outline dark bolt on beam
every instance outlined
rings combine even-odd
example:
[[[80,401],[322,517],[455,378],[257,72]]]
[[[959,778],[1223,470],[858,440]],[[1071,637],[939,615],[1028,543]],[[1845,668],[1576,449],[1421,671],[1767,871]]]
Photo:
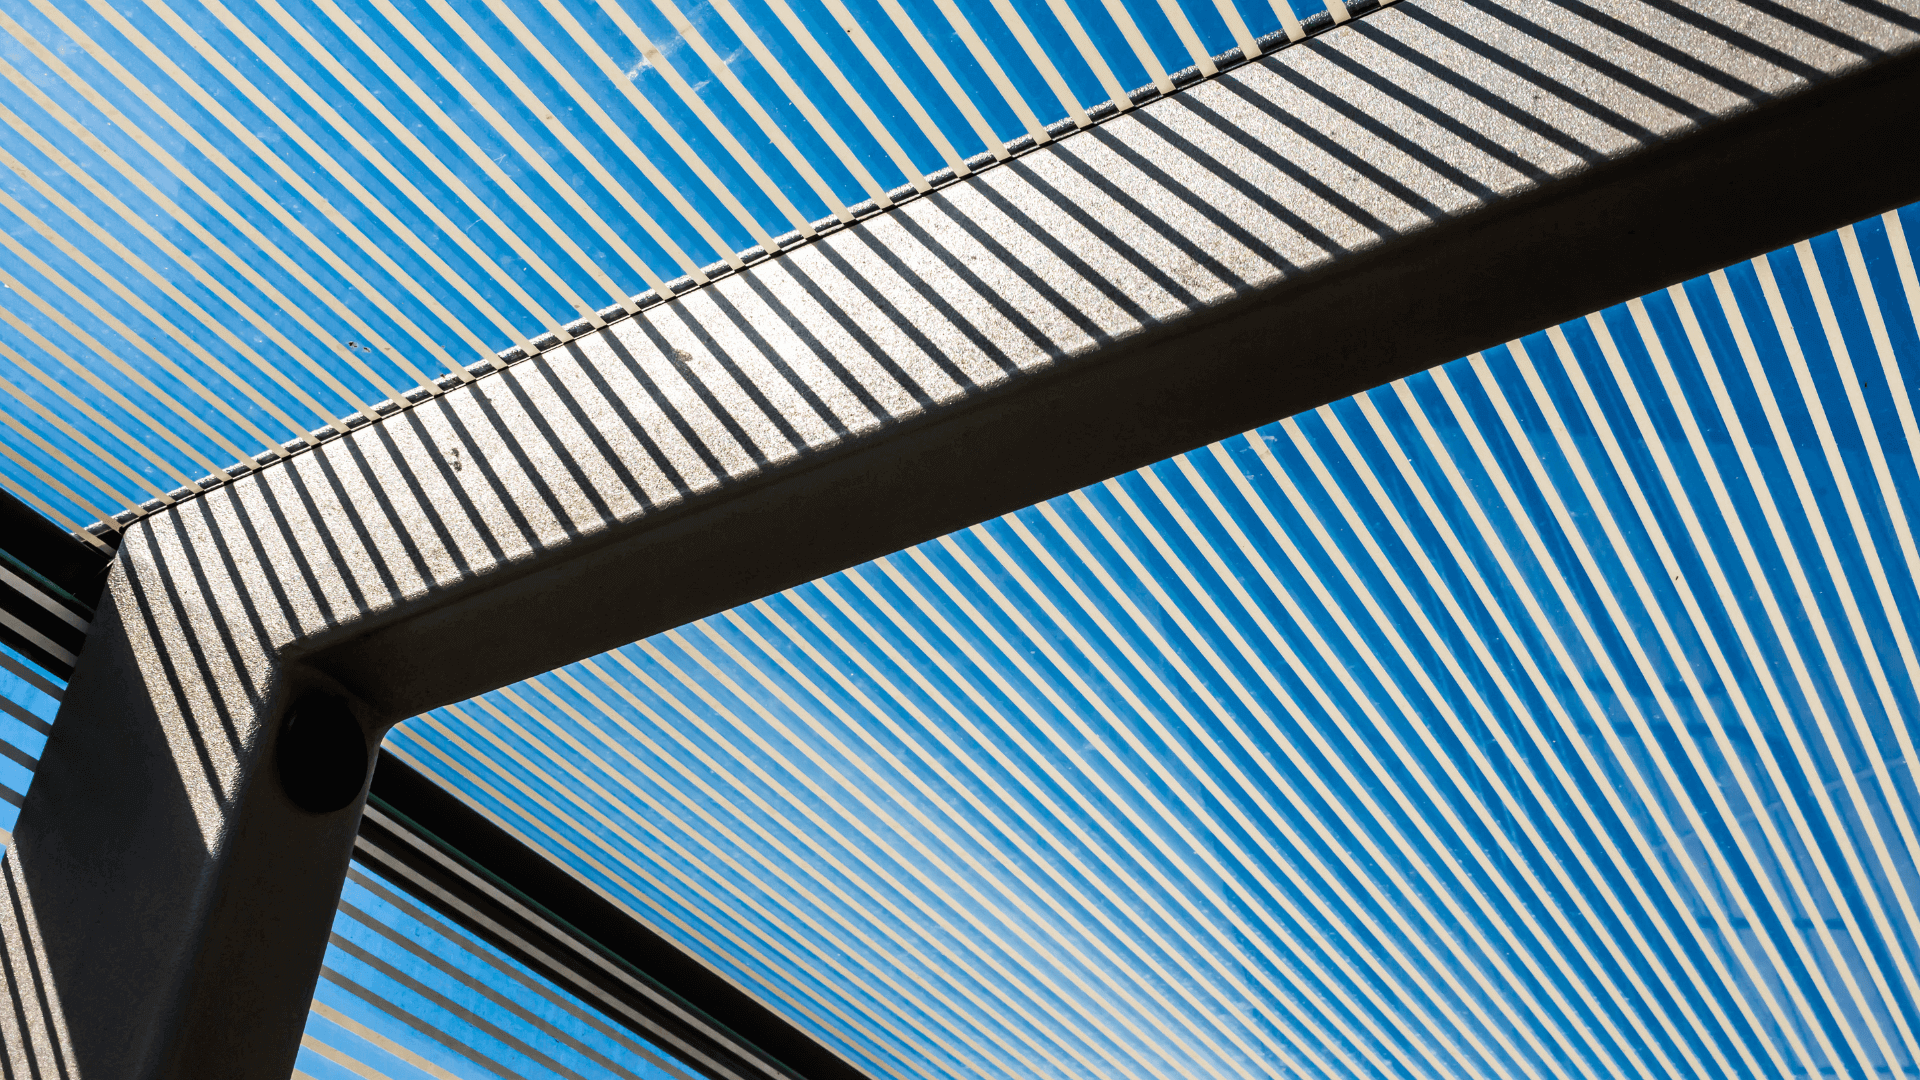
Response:
[[[1394,7],[1055,143],[140,522],[125,538],[3,869],[1,1033],[23,1076],[283,1080],[291,1066],[351,849],[374,746],[398,720],[1919,197],[1920,96],[1913,1],[1408,0]]]

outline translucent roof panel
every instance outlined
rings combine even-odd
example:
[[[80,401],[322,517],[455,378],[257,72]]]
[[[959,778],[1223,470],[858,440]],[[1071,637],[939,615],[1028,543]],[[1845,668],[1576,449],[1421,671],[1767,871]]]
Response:
[[[1920,209],[1909,208],[1551,329],[404,723],[387,745],[538,850],[877,1077],[1642,1077],[1903,1074],[1920,1066],[1913,716],[1920,715],[1916,545],[1920,285],[1910,244]]]
[[[65,682],[14,649],[0,643],[0,846],[10,843],[12,831],[65,690]]]
[[[379,873],[358,862],[349,873],[294,1074],[299,1080],[444,1080],[503,1077],[513,1080],[697,1080],[698,1076],[495,947],[426,908]]]
[[[23,500],[69,529],[149,511],[449,386],[720,274],[1133,104],[1136,91],[1171,92],[1174,74],[1212,74],[1218,53],[1255,54],[1348,18],[1333,0],[1005,0],[903,4],[892,0],[488,0],[460,5],[359,0],[34,0],[0,11],[0,477]]]

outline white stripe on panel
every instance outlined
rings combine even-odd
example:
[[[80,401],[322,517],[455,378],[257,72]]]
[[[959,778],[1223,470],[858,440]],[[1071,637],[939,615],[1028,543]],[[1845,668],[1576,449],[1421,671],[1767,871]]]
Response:
[[[854,219],[840,196],[834,192],[790,137],[780,128],[766,106],[735,75],[730,64],[716,52],[672,0],[653,0],[654,5],[673,27],[676,33],[696,51],[711,73],[723,83],[739,106],[747,111],[762,132],[828,208],[844,224]],[[749,26],[739,34],[753,56],[778,83],[794,106],[801,110],[815,130],[879,206],[888,205],[885,195],[839,136]]]
[[[12,447],[0,443],[0,452],[26,473],[89,512],[99,514],[101,510],[93,502],[76,492],[60,478],[49,473],[37,463],[28,458]],[[16,478],[8,477],[6,487],[18,497],[56,522],[73,530],[81,530],[80,524],[57,510],[36,494],[23,489]],[[94,536],[95,545],[104,550],[110,550],[100,537]]]
[[[1206,48],[1177,0],[1158,0],[1161,11],[1175,29],[1176,34],[1202,75],[1209,76],[1216,74],[1217,70]]]
[[[464,104],[478,114],[602,241],[664,298],[669,295],[656,272],[586,200],[577,187],[564,178],[540,152],[409,18],[385,0],[373,0],[374,7],[461,97]],[[431,3],[430,8],[455,31],[482,64],[547,128],[640,225],[670,252],[675,250],[650,215],[641,210],[629,191],[559,123],[553,112],[471,27],[465,19],[442,3]],[[522,205],[547,227],[549,233],[599,285],[604,296],[632,309],[628,294],[597,261],[588,256],[568,230],[557,229],[544,210],[530,200]],[[470,154],[500,184],[507,185],[506,174],[463,133],[443,120],[443,130],[465,146]],[[507,25],[524,47],[530,41],[524,26],[515,19]],[[551,74],[558,66],[542,46],[534,54]],[[336,5],[328,4],[329,14],[338,23],[345,17]],[[683,210],[698,227],[705,224],[689,207]],[[580,314],[597,322],[596,311],[589,309]]]
[[[116,492],[64,451],[50,443],[39,433],[23,424],[10,413],[0,413],[0,419],[11,429],[68,470],[59,478],[52,477],[13,447],[4,448],[8,456],[38,477],[72,498],[99,521],[112,522],[112,517],[104,513],[90,500],[73,492],[65,481],[82,480],[103,494]],[[17,484],[9,482],[9,488],[61,525],[90,540],[99,549],[112,551],[99,536],[86,529],[81,523],[52,508],[36,495],[19,491]],[[17,393],[11,385],[0,379],[0,384]]]
[[[1216,9],[1233,35],[1235,43],[1240,48],[1243,61],[1250,61],[1262,55],[1262,50],[1247,24],[1232,0],[1214,0]]]
[[[356,842],[361,851],[371,853],[383,863],[384,871],[410,882],[409,887],[432,896],[486,928],[488,932],[525,951],[537,952],[539,948],[453,896],[445,894],[439,887],[361,836]],[[738,1074],[569,969],[560,969],[574,983],[571,995],[598,1000],[605,1008],[632,1021],[727,1080],[743,1080]],[[542,925],[544,918],[418,838],[399,828],[376,809],[367,808],[367,815],[412,845],[417,852],[441,863],[443,868],[534,925]],[[721,1042],[727,1037],[696,1014],[642,982],[592,948],[574,942],[574,952],[610,976],[652,1001],[654,1005],[674,1014],[679,1020]],[[647,1054],[644,1047],[635,1047],[636,1053]]]
[[[145,490],[165,506],[173,499],[155,483],[118,455],[112,455],[62,417],[52,411],[45,404],[4,378],[0,378],[0,388],[27,412],[76,445],[86,450],[99,462],[106,464],[137,487]],[[100,482],[98,473],[77,467],[74,476],[84,478],[102,491],[124,495],[120,488]],[[16,368],[32,371],[24,357],[7,345],[0,343],[0,356],[12,361]],[[23,428],[23,424],[9,411],[6,418],[10,427]],[[118,428],[108,425],[107,430],[124,440],[125,436]],[[103,519],[103,524],[113,528],[119,527],[110,519]],[[101,419],[80,409],[90,419]]]
[[[1154,86],[1162,94],[1173,93],[1173,86],[1165,69],[1121,0],[1102,0],[1107,12],[1122,32],[1130,48],[1149,76]]]
[[[218,196],[194,171],[186,166],[47,47],[6,16],[0,15],[6,30],[39,60],[174,176],[184,182],[205,203],[364,338],[378,345],[382,354],[423,385],[431,385],[431,379],[411,363],[405,351],[396,348],[312,276],[292,256],[266,237],[246,216]],[[314,253],[392,319],[394,324],[409,330],[417,343],[429,351],[445,355],[437,341],[399,313],[358,274],[210,142],[67,19],[55,12],[48,14],[68,36],[96,58],[156,114]],[[91,134],[84,134],[76,120],[36,89],[30,93],[36,103],[89,142],[90,148],[132,179],[138,172]],[[337,353],[398,406],[405,399],[348,348]],[[296,307],[281,305],[298,319],[311,323]],[[9,66],[7,75],[18,87],[23,83]],[[321,341],[330,339],[314,324],[310,328]]]
[[[956,176],[970,175],[970,170],[940,127],[934,121],[919,100],[905,84],[885,55],[876,46],[859,21],[841,0],[822,0],[822,4],[907,112]],[[794,25],[801,25],[784,0],[766,0],[792,31]],[[922,176],[931,170],[915,169],[908,176]],[[989,139],[989,146],[998,145],[996,140]]]
[[[163,332],[191,356],[220,375],[224,382],[284,425],[294,440],[314,442],[306,428],[324,422],[327,413],[282,375],[277,381],[316,410],[313,418],[304,426],[203,346],[193,340],[120,279],[82,252],[68,236],[61,234],[6,193],[0,191],[0,204],[15,214],[45,240],[55,245],[66,258],[78,265]],[[113,253],[169,293],[169,298],[187,310],[205,315],[144,264],[133,258],[123,245],[114,244]],[[90,298],[54,272],[42,268],[41,272],[103,321],[119,330],[119,323]],[[223,337],[255,362],[256,368],[269,377],[280,374],[222,326]],[[89,219],[77,217],[78,209],[65,202],[62,208],[98,240],[105,240],[104,231]],[[283,449],[263,432],[256,432],[276,455]],[[0,159],[15,165],[14,159],[0,151]],[[172,366],[172,358],[156,358],[156,362]],[[225,412],[232,408],[222,398],[218,406]],[[13,247],[11,236],[4,242]]]
[[[175,263],[277,345],[350,407],[370,421],[376,414],[333,375],[285,337],[280,330],[245,303],[124,202],[114,196],[77,163],[42,140],[18,116],[0,104],[0,119],[29,139],[67,174]],[[150,282],[164,280],[97,224],[42,179],[30,173],[13,155],[0,153],[10,170],[24,179],[114,253],[142,272]],[[194,313],[204,326],[224,325],[182,295],[177,287],[166,287],[168,297]],[[304,395],[303,399],[325,417],[333,414]],[[228,342],[252,357],[252,350],[234,338]],[[331,420],[336,430],[345,431],[343,421]],[[222,339],[232,338],[229,330]]]
[[[1078,128],[1087,128],[1092,122],[1086,111],[1066,82],[1053,59],[1040,44],[1027,22],[1009,0],[992,0],[995,11],[1013,34],[1027,57],[1046,82],[1066,114]],[[1077,44],[1086,37],[1076,18],[1066,28]],[[1097,73],[1104,71],[1103,63],[1094,67]]]
[[[1133,104],[1126,87],[1121,84],[1105,58],[1065,0],[1047,0],[1050,11],[1066,31],[1084,62],[1093,70],[1117,111],[1124,112],[1132,108]]]
[[[31,600],[38,606],[54,615],[83,634],[89,630],[89,623],[62,604],[49,597],[38,587],[15,574],[4,565],[0,565],[0,584],[8,587]]]
[[[961,86],[948,67],[898,0],[878,0],[895,27],[965,119],[986,150],[998,161],[1005,161],[1009,155],[1003,139],[992,129],[967,91]],[[836,7],[844,11],[844,5],[834,0]]]
[[[4,610],[0,610],[0,625],[19,635],[57,660],[70,666],[77,660],[76,655],[51,640],[24,622]]]
[[[145,440],[135,439],[97,409],[41,368],[1,342],[0,353],[13,360],[18,370],[23,371],[60,399],[192,492],[202,491],[200,484],[162,457]],[[129,415],[137,419],[211,473],[219,471],[208,458],[184,444],[172,430],[162,425],[93,373],[75,361],[56,345],[1,305],[0,319],[34,344],[42,354],[53,357]],[[11,283],[11,277],[0,271],[0,283]]]
[[[0,73],[110,166],[220,258],[258,292],[272,299],[280,310],[290,316],[318,340],[332,343],[340,356],[389,401],[399,404],[399,392],[370,370],[352,351],[344,348],[300,307],[271,285],[255,269],[158,188],[153,181],[87,131],[85,127],[8,64],[0,60]],[[217,196],[175,158],[143,135],[128,120],[35,41],[29,47],[48,66],[65,73],[89,101],[130,134],[171,173],[304,286],[352,325],[359,323],[335,297],[325,291],[274,244]],[[43,155],[59,160],[65,157],[47,140],[23,124],[14,125]],[[11,30],[16,25],[1,12],[0,17]],[[358,395],[347,393],[347,400],[357,400]]]
[[[386,105],[325,48],[275,0],[260,0],[260,5],[327,75],[347,89],[357,103],[434,179],[445,185],[529,266],[578,313],[593,310],[516,231],[510,228],[472,188],[453,174]],[[463,252],[487,269],[491,277],[515,296],[529,314],[545,323],[552,316],[519,286],[512,276],[450,220],[397,164],[381,153],[333,107],[326,96],[301,79],[218,0],[201,0],[233,35],[239,38],[341,136],[439,227],[440,234],[454,241]]]
[[[868,132],[878,143],[916,191],[923,193],[931,189],[925,176],[931,172],[916,165],[839,66],[832,59],[786,0],[766,0],[767,6],[779,20],[782,26],[801,46],[817,69],[827,77],[841,98],[857,115]],[[744,38],[753,30],[728,0],[712,0],[715,8],[735,32]]]
[[[1036,145],[1048,142],[1051,137],[1029,104],[1013,84],[963,11],[951,0],[935,0],[941,13],[959,36],[976,62],[987,75],[1005,102],[1021,120]]]
[[[617,0],[599,0],[600,6],[640,48],[652,67],[665,78],[683,104],[696,115],[761,191],[782,213],[791,227],[807,237],[816,235],[809,221],[704,101],[659,48],[647,38]],[[743,221],[760,241],[764,250],[771,254],[778,248],[758,218]],[[715,192],[724,198],[731,199],[724,186],[715,186]],[[562,18],[554,4],[547,2],[547,9]],[[772,135],[778,131],[769,123],[762,127]]]
[[[259,161],[264,163],[358,248],[456,335],[465,338],[481,359],[490,359],[492,354],[462,319],[458,319],[395,262],[382,247],[366,235],[209,93],[113,8],[94,0],[92,7],[227,129]],[[451,371],[464,374],[464,367],[451,357],[435,335],[398,310],[325,244],[275,207],[258,187],[248,183],[242,188],[273,211],[306,245],[378,306],[397,325],[407,330],[417,345],[440,358]],[[112,56],[63,18],[54,20],[144,102],[237,180],[236,170],[175,112],[165,106]],[[251,83],[221,58],[214,63],[229,85],[270,116],[278,112]],[[177,33],[207,54],[204,41],[158,0],[150,6]],[[304,148],[323,165],[331,164],[331,157],[305,141]],[[432,386],[432,380],[423,373],[411,372],[422,384]],[[36,6],[48,12],[47,0],[36,0]],[[342,176],[336,164],[329,172]],[[363,197],[362,206],[372,203]]]
[[[335,156],[321,148],[306,131],[161,0],[146,0],[149,8],[251,102],[355,198],[358,207],[370,213],[440,275],[443,281],[479,310],[499,330],[511,339],[516,333],[512,323],[458,274],[442,257],[345,169]],[[242,39],[263,62],[343,134],[392,181],[397,175],[390,162],[367,152],[371,147],[341,122],[337,111],[324,101],[317,101],[300,78],[215,0],[208,0],[209,10],[224,16],[223,25]],[[481,343],[463,321],[456,321],[438,300],[424,291],[350,224],[337,222],[387,270],[474,348],[482,360],[492,360],[494,351]],[[302,183],[295,185],[334,221],[340,214]],[[436,213],[402,177],[398,186],[411,195],[415,206]],[[457,242],[465,240],[464,234],[447,224],[439,235]],[[256,149],[254,153],[281,169],[277,159]],[[237,129],[229,113],[218,111],[224,122]],[[178,82],[185,77],[169,64],[168,69]],[[470,378],[464,367],[455,367],[456,374]],[[491,266],[497,280],[504,278],[497,266]],[[201,103],[212,112],[218,107]],[[473,251],[470,240],[462,246]],[[507,279],[509,289],[518,288]]]
[[[257,467],[247,453],[221,432],[210,426],[198,411],[159,387],[146,375],[73,321],[65,312],[2,271],[0,280],[73,339],[78,341],[145,394],[249,468]],[[267,446],[277,442],[129,327],[95,303],[31,251],[20,245],[8,231],[0,228],[0,244],[119,335],[205,403]],[[129,408],[120,392],[108,386],[83,365],[75,366],[65,351],[52,354],[112,401]],[[207,459],[203,459],[210,471],[218,471]]]
[[[659,134],[666,140],[758,242],[769,252],[776,250],[767,232],[666,120],[569,13],[549,2],[542,5],[613,79]],[[602,128],[670,201],[715,246],[718,253],[737,268],[737,257],[699,213],[634,145],[553,56],[522,23],[495,4],[491,7],[524,46],[539,59],[544,69],[567,89],[573,100],[588,111]],[[620,196],[625,188],[609,179],[597,161],[564,129],[549,119],[548,127],[568,145],[576,157],[595,170],[603,185]],[[618,7],[604,2],[603,6],[644,51],[652,47]],[[527,101],[531,95],[519,80],[510,78],[510,85]],[[622,204],[635,213],[626,196]],[[716,119],[709,128],[719,127]]]

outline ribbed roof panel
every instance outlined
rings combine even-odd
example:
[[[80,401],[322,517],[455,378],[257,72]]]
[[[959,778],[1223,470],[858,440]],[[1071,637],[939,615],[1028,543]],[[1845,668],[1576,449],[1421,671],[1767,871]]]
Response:
[[[1919,300],[1909,207],[404,723],[389,748],[876,1076],[1101,1076],[1684,1077],[1899,1074],[1920,1065],[1913,715],[1920,715],[1915,537]]]
[[[0,644],[0,844],[11,843],[11,833],[45,744],[65,689],[64,680],[40,667],[36,662],[9,647]]]
[[[379,873],[357,862],[348,875],[295,1071],[296,1080],[447,1080],[451,1077],[503,1076],[526,1080],[580,1080],[603,1077],[625,1080],[697,1080],[697,1075],[488,942],[445,920]]]
[[[319,436],[418,399],[521,346],[551,341],[806,238],[1131,103],[1132,90],[1171,91],[1171,73],[1211,74],[1216,54],[1260,51],[1348,17],[1338,0],[1296,11],[1283,0],[1007,0],[971,4],[851,0],[489,0],[461,5],[363,0],[137,0],[33,0],[0,13],[0,448],[8,490],[73,529],[248,470]]]

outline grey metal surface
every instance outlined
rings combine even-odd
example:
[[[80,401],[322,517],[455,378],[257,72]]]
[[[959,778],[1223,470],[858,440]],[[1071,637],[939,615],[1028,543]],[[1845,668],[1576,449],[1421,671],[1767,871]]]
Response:
[[[1346,393],[1915,197],[1916,6],[1834,1],[1678,4],[1413,0],[1032,153],[147,519],[129,532],[17,829],[1,912],[11,993],[0,999],[0,1033],[24,1076],[281,1078],[289,1070],[360,808],[310,815],[288,802],[272,770],[278,718],[297,693],[321,687],[352,700],[371,744],[394,721]]]

